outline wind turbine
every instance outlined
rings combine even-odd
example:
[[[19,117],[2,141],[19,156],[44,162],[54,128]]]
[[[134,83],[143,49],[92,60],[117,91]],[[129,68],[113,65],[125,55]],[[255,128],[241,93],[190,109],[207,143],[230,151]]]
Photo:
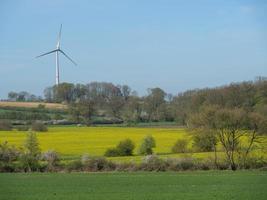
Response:
[[[61,24],[57,42],[56,49],[46,53],[40,55],[35,58],[37,58],[53,53],[57,54],[56,55],[56,85],[59,85],[59,53],[61,53],[75,65],[77,65],[62,49],[61,51],[60,44],[61,36],[62,24]]]

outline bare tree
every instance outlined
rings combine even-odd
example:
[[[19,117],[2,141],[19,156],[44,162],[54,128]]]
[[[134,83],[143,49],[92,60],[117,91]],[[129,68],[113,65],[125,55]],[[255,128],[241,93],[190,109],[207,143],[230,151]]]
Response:
[[[239,108],[231,109],[224,109],[216,107],[208,107],[205,109],[203,109],[201,113],[196,114],[191,117],[190,123],[191,127],[203,128],[207,128],[212,130],[220,142],[224,149],[224,151],[230,167],[233,171],[237,169],[237,159],[242,153],[243,165],[246,165],[246,160],[248,156],[251,151],[253,146],[257,141],[261,130],[265,130],[266,125],[266,121],[262,115],[255,113],[249,113],[244,110]],[[246,138],[248,142],[247,145],[242,140],[242,138]]]

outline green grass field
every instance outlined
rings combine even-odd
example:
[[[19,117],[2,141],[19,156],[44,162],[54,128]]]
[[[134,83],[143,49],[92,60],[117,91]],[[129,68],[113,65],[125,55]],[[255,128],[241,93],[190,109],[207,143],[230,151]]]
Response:
[[[240,171],[236,172],[224,171],[211,171],[207,172],[157,173],[84,173],[56,174],[46,173],[42,174],[38,173],[22,174],[0,174],[0,200],[45,200],[49,199],[66,200],[80,199],[99,200],[105,199],[114,200],[174,200],[178,199],[187,200],[251,200],[265,200],[267,196],[267,172],[259,171]]]

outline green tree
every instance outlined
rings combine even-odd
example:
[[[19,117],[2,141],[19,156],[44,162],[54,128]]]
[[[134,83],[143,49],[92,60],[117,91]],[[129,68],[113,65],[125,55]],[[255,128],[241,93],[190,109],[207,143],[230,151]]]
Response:
[[[8,99],[12,101],[17,101],[18,95],[18,93],[12,91],[8,93]]]
[[[217,168],[218,168],[218,163],[217,150],[218,138],[216,133],[213,129],[201,128],[194,131],[193,136],[193,149],[197,152],[201,151],[202,152],[214,152],[214,163]]]
[[[239,108],[229,109],[221,108],[214,106],[213,107],[209,106],[204,109],[199,113],[193,115],[189,121],[189,125],[193,128],[210,129],[216,136],[223,147],[229,165],[232,170],[236,170],[238,166],[237,161],[237,157],[242,156],[243,166],[245,165],[246,159],[251,151],[253,146],[257,141],[260,130],[265,130],[266,124],[265,118],[258,113],[248,112],[243,109]],[[241,139],[242,137],[247,139],[247,146],[244,141]]]
[[[104,155],[108,157],[123,156],[131,156],[133,155],[133,151],[135,147],[135,146],[132,140],[128,139],[126,139],[124,140],[119,142],[117,146],[114,148],[108,148],[105,153]]]
[[[135,146],[132,140],[128,139],[126,139],[120,142],[119,143],[116,148],[117,149],[120,156],[129,156],[133,155],[133,151],[135,147]]]
[[[153,147],[154,149],[156,147],[156,143],[154,138],[150,135],[149,135],[145,137],[142,141],[141,145],[139,149],[139,154],[144,155],[148,155],[153,154]]]
[[[24,146],[25,150],[24,154],[21,157],[21,161],[24,167],[27,171],[30,171],[37,170],[39,166],[39,161],[41,153],[41,152],[37,138],[36,133],[32,132],[29,132],[26,138]]]
[[[74,94],[73,96],[75,86],[73,85],[75,84],[67,83],[61,83],[58,85],[53,86],[53,89],[54,101],[60,103],[65,102],[69,103],[73,101],[74,99]]]
[[[175,143],[172,148],[172,152],[175,153],[184,153],[188,152],[188,140],[184,139],[178,139]]]
[[[216,148],[216,145],[218,141],[216,137],[216,134],[213,133],[215,132],[209,129],[205,129],[201,130],[201,129],[197,131],[196,130],[193,136],[193,147],[197,153],[198,152],[200,151],[203,152],[207,152],[214,151],[214,148]]]
[[[148,120],[151,121],[156,121],[165,120],[165,116],[166,102],[165,100],[166,94],[162,89],[158,88],[153,88],[148,90],[149,94],[145,99],[145,109],[148,115]]]
[[[128,97],[126,103],[125,103],[122,116],[123,116],[123,120],[128,124],[136,123],[140,121],[141,119],[142,108],[142,104],[141,99],[137,96],[136,96],[133,95]]]
[[[69,113],[71,117],[72,120],[79,123],[83,123],[89,126],[92,122],[92,117],[95,113],[96,112],[95,103],[91,100],[82,100],[82,101],[75,103],[71,103],[68,108],[69,108]]]

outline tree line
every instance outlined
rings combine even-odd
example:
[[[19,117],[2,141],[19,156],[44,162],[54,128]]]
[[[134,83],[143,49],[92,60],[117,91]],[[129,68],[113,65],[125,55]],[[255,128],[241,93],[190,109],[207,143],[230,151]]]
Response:
[[[146,96],[138,96],[136,92],[126,85],[115,85],[111,83],[101,82],[94,82],[87,84],[81,84],[63,83],[57,86],[50,87],[45,89],[43,102],[67,103],[69,116],[73,122],[90,125],[92,122],[92,118],[97,116],[111,117],[125,123],[130,124],[141,122],[154,122],[167,121],[176,122],[176,124],[188,127],[193,133],[194,141],[193,145],[201,151],[214,151],[214,166],[220,168],[217,154],[218,146],[223,147],[218,150],[223,150],[226,160],[227,165],[233,170],[250,167],[247,164],[256,157],[252,155],[253,150],[263,146],[261,136],[267,133],[267,79],[263,78],[259,78],[254,81],[249,81],[238,83],[234,83],[221,87],[190,90],[176,95],[168,94],[160,88],[150,88]],[[120,143],[117,147],[106,150],[106,156],[116,156],[124,154],[120,147],[129,146],[134,149],[134,146],[129,140],[124,143]],[[186,152],[187,141],[181,140],[176,142],[172,150],[175,153],[182,153]],[[156,145],[150,138],[146,143],[152,147]],[[260,160],[256,160],[256,164]]]
[[[79,84],[63,83],[57,86],[46,88],[44,92],[45,102],[55,102],[60,103],[64,102],[68,104],[71,116],[77,121],[89,123],[93,115],[108,115],[116,118],[128,123],[132,123],[152,121],[174,121],[179,125],[187,126],[191,116],[199,112],[206,107],[213,106],[217,106],[221,108],[231,109],[236,108],[242,109],[246,112],[256,112],[267,118],[267,80],[259,78],[258,80],[238,83],[234,83],[221,87],[190,90],[180,93],[176,95],[168,94],[161,88],[149,88],[145,96],[138,96],[136,92],[126,85],[115,85],[111,83],[101,82],[94,82],[87,84]]]
[[[35,171],[42,172],[68,172],[87,171],[91,172],[110,171],[163,171],[206,170],[212,170],[216,169],[220,170],[224,170],[228,169],[228,161],[220,159],[215,165],[209,158],[201,159],[197,159],[187,154],[186,154],[179,158],[162,158],[152,153],[156,144],[154,138],[151,136],[146,136],[142,142],[139,150],[139,154],[144,156],[140,162],[114,162],[103,157],[90,156],[86,154],[83,155],[79,158],[70,161],[62,160],[60,154],[52,149],[45,152],[41,152],[40,146],[35,132],[29,132],[22,147],[18,148],[11,145],[7,142],[0,143],[0,172],[31,172]],[[115,149],[108,149],[105,156],[113,156],[111,150],[116,152],[116,156],[129,156],[133,155],[133,150],[135,147],[134,143],[129,138],[119,142]],[[266,166],[266,162],[257,158],[247,161],[246,160],[246,165],[238,165],[238,169],[258,169]],[[178,140],[174,147],[181,150],[183,149],[181,143],[180,145]]]
[[[112,83],[102,82],[93,82],[86,84],[63,83],[49,87],[44,90],[44,97],[40,101],[55,103],[64,103],[69,105],[68,113],[71,119],[78,123],[91,124],[93,116],[104,116],[112,118],[117,122],[123,122],[128,124],[132,124],[140,122],[157,122],[161,121],[174,122],[178,125],[189,126],[190,117],[206,108],[216,106],[223,109],[242,109],[245,113],[255,112],[267,118],[267,79],[263,77],[259,77],[254,81],[249,81],[238,83],[233,83],[229,85],[213,88],[209,88],[189,90],[175,95],[166,93],[163,89],[157,87],[148,89],[147,94],[143,96],[139,96],[136,91],[132,89],[127,85],[116,85]],[[25,92],[18,93],[12,92],[8,95],[10,100],[21,101],[25,101],[32,100],[28,97],[21,97],[21,93],[25,94]],[[35,100],[36,98],[31,99]]]
[[[8,93],[8,99],[9,101],[26,102],[38,102],[43,101],[43,98],[40,96],[35,95],[25,91],[17,92],[12,91]]]
[[[54,95],[54,99],[60,102],[65,101],[70,105],[70,114],[78,121],[82,121],[87,124],[90,124],[91,118],[97,111],[105,110],[112,116],[122,120],[123,122],[132,123],[158,121],[174,121],[179,125],[185,126],[195,131],[194,140],[194,144],[202,149],[214,152],[214,165],[218,165],[217,151],[218,144],[222,145],[226,160],[229,166],[233,170],[240,168],[246,168],[249,159],[252,159],[251,152],[258,146],[262,146],[260,136],[267,133],[267,80],[264,78],[259,78],[254,81],[235,83],[221,87],[190,90],[176,95],[168,94],[160,88],[153,88],[148,90],[148,95],[140,97],[127,86],[116,86],[110,83],[92,83],[85,85],[75,85],[66,83],[50,89]],[[183,149],[186,145],[186,141],[177,141],[176,146],[172,149]],[[119,150],[115,149],[110,149],[107,153],[111,155],[115,154]]]
[[[81,123],[90,124],[92,116],[96,115],[101,116],[107,116],[122,122],[129,123],[133,123],[151,121],[174,121],[167,107],[170,102],[168,101],[166,92],[159,88],[148,89],[148,95],[142,97],[138,96],[136,91],[132,90],[128,85],[115,85],[111,83],[101,82],[94,82],[87,84],[81,84],[63,83],[57,86],[49,87],[44,90],[44,100],[48,102],[65,103],[69,105],[69,113],[73,120]]]

